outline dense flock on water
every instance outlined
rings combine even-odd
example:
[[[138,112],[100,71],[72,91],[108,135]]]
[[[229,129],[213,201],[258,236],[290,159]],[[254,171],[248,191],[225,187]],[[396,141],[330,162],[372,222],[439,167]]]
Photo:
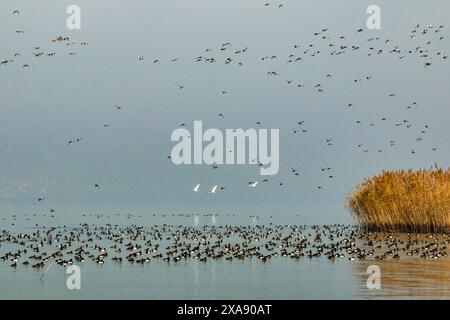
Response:
[[[438,259],[448,256],[450,236],[446,234],[399,234],[387,232],[367,232],[350,225],[277,225],[272,223],[268,225],[253,225],[187,226],[166,224],[149,226],[132,225],[125,227],[109,224],[102,226],[97,225],[81,224],[77,227],[50,227],[34,228],[27,232],[14,232],[3,230],[0,235],[1,262],[9,264],[13,268],[27,268],[40,269],[55,263],[62,266],[84,263],[103,264],[109,262],[139,265],[159,263],[179,263],[197,261],[205,263],[216,260],[247,260],[252,259],[267,263],[273,259],[292,259],[300,262],[306,259],[326,258],[331,261],[344,259],[352,261],[370,259],[375,260],[402,259],[410,257],[419,257],[425,259]]]

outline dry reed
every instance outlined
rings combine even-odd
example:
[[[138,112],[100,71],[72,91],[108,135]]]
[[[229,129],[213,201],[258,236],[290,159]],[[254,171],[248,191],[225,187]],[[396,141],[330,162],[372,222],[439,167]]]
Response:
[[[377,175],[365,180],[355,188],[348,198],[347,205],[356,220],[361,226],[370,229],[412,232],[448,232],[450,228],[450,168],[446,170],[436,168],[415,171],[411,170],[384,171]]]

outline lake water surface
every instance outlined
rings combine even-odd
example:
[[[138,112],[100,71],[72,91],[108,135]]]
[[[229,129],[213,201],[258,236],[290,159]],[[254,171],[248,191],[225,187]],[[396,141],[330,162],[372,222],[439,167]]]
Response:
[[[16,268],[11,268],[12,261],[0,262],[0,298],[5,299],[219,299],[412,299],[433,298],[450,299],[450,259],[443,256],[438,259],[424,258],[402,254],[400,260],[389,257],[384,261],[368,257],[351,261],[351,254],[332,261],[323,256],[309,258],[305,255],[299,259],[277,256],[265,263],[254,257],[241,260],[209,259],[205,262],[189,259],[169,263],[160,259],[151,259],[149,264],[112,263],[110,249],[114,242],[105,238],[88,244],[92,248],[97,243],[108,249],[109,256],[101,266],[87,259],[85,263],[75,263],[81,267],[81,290],[69,290],[66,286],[67,275],[65,268],[55,264],[46,263],[45,268],[37,269],[19,264],[24,258],[20,258]],[[301,218],[280,218],[281,223],[277,223],[275,218],[227,214],[212,215],[206,214],[156,213],[139,214],[98,213],[67,215],[63,222],[58,216],[11,213],[3,214],[1,229],[7,230],[14,234],[42,231],[41,225],[58,227],[65,234],[78,225],[77,220],[89,224],[91,229],[114,225],[119,229],[126,226],[142,226],[147,228],[166,225],[168,231],[166,235],[185,226],[200,230],[210,230],[213,226],[222,232],[229,226],[246,226],[251,229],[260,226],[266,230],[276,225],[285,230],[299,226],[301,234],[311,239],[311,248],[315,246],[313,239],[316,231],[315,227],[302,225]],[[381,289],[367,289],[367,267],[376,264],[381,270]],[[20,244],[3,241],[0,245],[0,255],[19,249]],[[57,244],[56,240],[51,246],[45,246],[46,252],[55,251]],[[357,229],[351,226],[341,227],[331,227],[330,235],[341,228]],[[171,241],[162,236],[161,248],[168,246]],[[355,247],[365,247],[363,241],[359,240]],[[427,240],[430,235],[419,235],[419,239]],[[231,236],[230,243],[238,241]],[[33,255],[30,250],[24,257]],[[408,235],[398,235],[400,240]]]

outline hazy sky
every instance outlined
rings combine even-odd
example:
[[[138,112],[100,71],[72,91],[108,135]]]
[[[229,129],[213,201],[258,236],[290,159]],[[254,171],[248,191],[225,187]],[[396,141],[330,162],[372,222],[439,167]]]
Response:
[[[436,52],[450,53],[450,3],[446,1],[259,1],[253,0],[135,1],[2,1],[0,5],[0,60],[12,58],[15,62],[0,66],[0,205],[36,206],[36,197],[46,197],[43,208],[88,205],[153,206],[219,210],[303,213],[308,222],[330,223],[348,221],[350,215],[343,209],[346,195],[360,180],[384,169],[431,167],[435,162],[448,168],[450,156],[449,143],[450,59],[443,60]],[[184,122],[191,129],[194,120],[202,120],[205,128],[253,128],[259,120],[264,128],[280,128],[280,173],[256,188],[248,188],[248,181],[263,180],[256,166],[224,166],[214,170],[208,166],[176,166],[166,158],[174,144],[170,140],[171,132]],[[371,3],[381,6],[382,30],[356,32],[357,27],[366,26],[366,9]],[[71,3],[81,6],[81,30],[68,30],[66,9]],[[428,49],[429,58],[421,58],[419,53],[387,53],[396,46],[402,50]],[[52,42],[59,34],[78,41],[74,47]],[[207,194],[207,189],[216,184],[227,188],[216,195]],[[329,55],[342,44],[348,45],[345,55]],[[195,62],[196,56],[214,57],[217,63]],[[33,57],[34,47],[45,53],[56,52],[55,56]],[[383,49],[383,53],[367,57],[370,47]],[[302,58],[303,62],[286,63],[290,54]],[[326,40],[313,34],[327,27]],[[420,24],[417,37],[409,39],[415,24]],[[66,146],[68,140],[83,137],[82,142]],[[201,193],[190,192],[196,183],[201,183]],[[419,32],[430,25],[435,26],[425,36]],[[220,46],[228,41],[232,44],[221,53]],[[298,177],[291,174],[291,167],[301,172]],[[308,133],[292,134],[295,127]],[[248,47],[245,53],[237,54],[233,51]],[[432,61],[432,67],[424,68],[424,61]],[[229,57],[235,60],[234,64],[223,63]],[[268,76],[269,71],[276,71],[280,76]],[[13,9],[20,9],[20,15],[12,15]],[[88,41],[88,46],[79,46],[80,41]],[[277,59],[260,59],[275,54]],[[320,167],[332,167],[329,171],[322,172]],[[441,33],[433,32],[443,23]],[[306,122],[302,128],[296,124],[301,120]],[[327,138],[332,138],[332,146],[327,145]],[[144,61],[137,60],[139,55],[146,56]],[[316,91],[319,83],[324,93]],[[379,36],[379,41],[366,41]],[[361,48],[352,51],[352,44]],[[124,107],[116,111],[115,104]]]

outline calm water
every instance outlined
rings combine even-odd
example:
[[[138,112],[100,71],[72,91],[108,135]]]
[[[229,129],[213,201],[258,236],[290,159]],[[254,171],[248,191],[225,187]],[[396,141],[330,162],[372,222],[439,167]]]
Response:
[[[205,263],[191,259],[169,264],[161,260],[152,259],[150,263],[143,266],[126,262],[117,264],[108,259],[103,266],[87,260],[81,267],[81,290],[67,290],[66,285],[67,276],[64,268],[56,264],[49,269],[42,281],[43,270],[38,270],[20,265],[15,269],[10,267],[11,262],[0,262],[0,298],[6,299],[26,298],[31,299],[244,299],[371,299],[450,298],[450,259],[445,257],[436,260],[417,257],[403,257],[398,260],[389,259],[385,261],[370,259],[362,261],[349,261],[347,257],[332,262],[323,257],[309,259],[305,257],[297,260],[279,256],[266,263],[261,262],[257,258],[228,261],[224,259],[216,260],[209,260]],[[155,213],[149,211],[144,215],[145,211],[128,215],[115,213],[107,215],[98,210],[97,213],[75,214],[69,215],[61,222],[59,217],[39,214],[3,214],[2,229],[26,233],[34,232],[36,223],[57,226],[65,224],[68,228],[77,226],[76,221],[97,225],[116,224],[120,226],[127,226],[135,224],[141,226],[150,226],[162,224],[184,225],[200,228],[204,225],[224,226],[229,224],[236,225],[264,225],[269,226],[271,222],[279,224],[301,224],[301,216],[296,219],[279,216],[275,218],[267,216],[251,217],[245,215],[221,214],[214,216],[203,214],[185,216],[175,212]],[[382,274],[380,290],[367,288],[367,267],[374,264],[379,265]],[[0,254],[10,251],[13,246],[3,242],[0,247]],[[108,249],[112,243],[105,241],[101,243]]]

